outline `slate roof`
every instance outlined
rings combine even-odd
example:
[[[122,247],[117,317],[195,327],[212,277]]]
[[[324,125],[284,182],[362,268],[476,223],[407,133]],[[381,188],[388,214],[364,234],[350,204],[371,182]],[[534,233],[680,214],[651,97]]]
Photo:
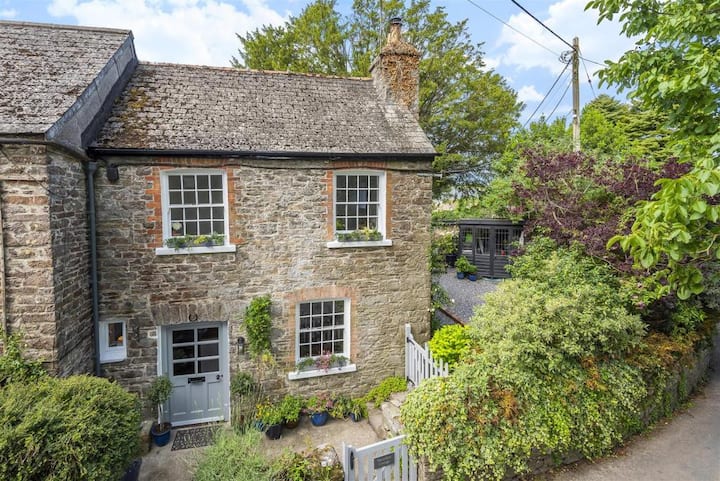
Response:
[[[0,21],[0,133],[11,134],[44,134],[67,112],[131,34],[129,30],[122,30],[16,22]]]
[[[405,108],[390,102],[381,102],[371,79],[333,77],[293,73],[258,71],[170,64],[140,63],[129,83],[115,105],[94,146],[98,148],[125,149],[233,151],[244,152],[335,153],[412,153],[431,154],[435,151],[412,114]]]

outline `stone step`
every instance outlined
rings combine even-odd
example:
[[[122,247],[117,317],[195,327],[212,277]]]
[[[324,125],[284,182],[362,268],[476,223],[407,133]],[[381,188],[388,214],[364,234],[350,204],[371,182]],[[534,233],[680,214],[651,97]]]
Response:
[[[383,403],[379,409],[375,408],[371,403],[368,403],[368,421],[379,438],[386,439],[399,435],[402,431],[402,425],[400,422],[400,407],[406,399],[407,392],[393,393],[389,400]]]
[[[368,403],[368,421],[373,430],[379,439],[386,439],[387,432],[385,430],[383,426],[383,416],[381,410],[376,408],[372,404]]]

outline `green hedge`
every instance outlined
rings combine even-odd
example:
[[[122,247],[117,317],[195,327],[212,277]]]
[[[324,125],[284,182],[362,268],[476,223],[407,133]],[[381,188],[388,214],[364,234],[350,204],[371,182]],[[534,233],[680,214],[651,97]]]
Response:
[[[542,243],[537,249],[530,245],[525,258],[515,262],[515,273],[519,278],[503,282],[496,292],[487,295],[484,304],[476,313],[469,328],[471,336],[470,351],[449,377],[428,380],[410,393],[401,411],[408,443],[415,455],[426,457],[431,466],[442,468],[448,481],[471,479],[502,479],[506,474],[528,472],[530,459],[538,455],[561,456],[575,451],[591,459],[607,452],[629,433],[641,427],[640,405],[648,392],[641,368],[628,361],[627,357],[642,345],[644,326],[639,317],[628,312],[616,281],[607,268],[572,249],[549,249]]]
[[[442,360],[450,366],[454,366],[457,362],[469,352],[470,336],[466,327],[459,325],[449,325],[439,328],[433,335],[428,344],[433,358]]]
[[[140,413],[137,397],[105,379],[85,376],[75,376],[63,379],[44,377],[31,383],[13,382],[0,389],[0,479],[62,481],[70,480],[103,481],[120,479],[134,457],[138,454]]]

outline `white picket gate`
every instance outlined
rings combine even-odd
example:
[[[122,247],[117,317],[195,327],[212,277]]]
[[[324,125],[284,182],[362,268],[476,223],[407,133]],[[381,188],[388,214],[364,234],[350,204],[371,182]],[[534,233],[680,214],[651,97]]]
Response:
[[[448,365],[441,360],[434,360],[426,342],[423,348],[415,341],[411,331],[411,326],[407,323],[405,327],[406,347],[405,374],[407,379],[412,382],[414,386],[418,386],[421,381],[433,377],[443,377],[448,376],[449,370]]]
[[[355,448],[350,445],[343,444],[344,481],[418,481],[418,468],[416,463],[409,454],[408,448],[403,442],[405,436],[403,435],[360,448]]]

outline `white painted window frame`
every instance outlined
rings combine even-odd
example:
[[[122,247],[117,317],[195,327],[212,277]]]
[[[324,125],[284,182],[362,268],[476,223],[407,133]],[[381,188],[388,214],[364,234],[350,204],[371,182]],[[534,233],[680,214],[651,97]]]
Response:
[[[348,363],[341,367],[333,367],[326,369],[311,369],[300,371],[295,371],[288,373],[288,380],[297,380],[315,377],[345,373],[355,372],[357,368],[355,364],[350,362],[351,324],[351,301],[347,298],[324,298],[320,299],[313,299],[300,301],[296,304],[295,323],[296,328],[295,333],[295,360],[296,364],[302,360],[299,355],[300,353],[300,305],[308,303],[344,301],[343,344],[343,356],[348,359]],[[312,332],[312,329],[302,331],[305,332]],[[320,356],[312,356],[315,360]],[[337,355],[341,353],[333,353]]]
[[[226,171],[219,169],[180,168],[182,169],[162,170],[160,174],[161,191],[162,213],[162,236],[163,246],[156,249],[156,255],[176,255],[214,253],[235,252],[237,247],[229,242],[229,209],[227,175]],[[224,216],[224,232],[222,233],[224,237],[224,244],[210,247],[198,246],[176,249],[164,245],[165,239],[171,237],[172,231],[170,215],[169,182],[169,176],[176,175],[221,175],[222,179]],[[196,208],[197,204],[191,206]]]
[[[348,170],[338,170],[333,172],[333,210],[332,215],[333,233],[337,233],[336,227],[337,217],[337,179],[339,175],[359,175],[378,176],[378,226],[377,230],[383,235],[383,239],[378,241],[338,241],[336,238],[326,244],[328,248],[379,247],[392,246],[392,240],[387,238],[386,224],[387,206],[386,172],[382,170],[364,169],[350,169]],[[353,232],[348,230],[339,232]]]
[[[125,320],[113,319],[100,321],[99,326],[100,350],[99,355],[101,363],[108,363],[124,361],[127,357],[127,323]],[[122,346],[111,347],[108,342],[109,328],[109,324],[118,324],[122,324],[122,332],[123,342]]]

